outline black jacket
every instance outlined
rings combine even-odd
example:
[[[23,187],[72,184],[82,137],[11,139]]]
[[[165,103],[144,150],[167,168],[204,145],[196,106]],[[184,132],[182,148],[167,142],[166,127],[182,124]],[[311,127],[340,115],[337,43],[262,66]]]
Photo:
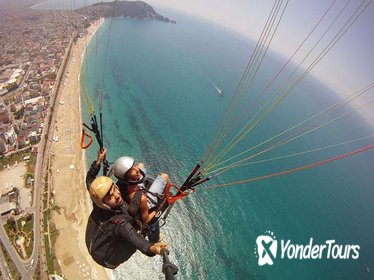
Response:
[[[138,249],[143,253],[149,256],[155,256],[150,251],[150,247],[152,244],[145,240],[134,228],[132,223],[133,221],[132,217],[127,213],[128,205],[124,203],[120,208],[112,211],[101,209],[94,204],[93,210],[90,215],[86,230],[86,246],[93,259],[102,266],[113,269],[130,258],[136,251]],[[96,165],[96,162],[93,162],[87,174],[86,181],[87,190],[100,171],[100,166]]]

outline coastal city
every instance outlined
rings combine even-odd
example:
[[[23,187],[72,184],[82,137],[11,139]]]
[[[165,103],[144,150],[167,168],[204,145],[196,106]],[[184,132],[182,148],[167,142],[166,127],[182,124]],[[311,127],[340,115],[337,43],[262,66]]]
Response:
[[[36,1],[2,1],[0,32],[1,41],[0,54],[0,148],[1,162],[0,185],[1,191],[0,206],[2,227],[0,231],[1,243],[1,276],[5,279],[57,279],[63,275],[60,270],[53,265],[53,239],[50,235],[49,217],[51,194],[43,190],[47,183],[41,183],[45,174],[44,156],[50,141],[58,141],[58,136],[49,139],[49,127],[59,130],[53,122],[55,103],[65,67],[73,41],[86,35],[85,29],[90,23],[90,19],[72,12],[38,10],[30,8]]]
[[[73,244],[84,243],[82,233],[88,216],[87,203],[80,203],[86,196],[84,184],[84,166],[79,140],[81,125],[79,90],[80,63],[87,44],[104,20],[105,11],[100,14],[95,9],[65,10],[41,10],[32,7],[42,1],[27,0],[23,1],[0,1],[0,162],[0,203],[1,225],[0,278],[5,279],[66,279],[78,279],[73,276],[80,272],[80,279],[107,279],[106,272],[90,260],[82,250]],[[135,18],[169,20],[154,13],[150,7],[141,1],[142,9],[146,8],[147,12],[117,15]],[[81,197],[74,198],[76,191],[72,190],[71,197],[58,193],[65,193],[64,185],[68,179],[79,182]],[[78,213],[86,212],[86,216],[82,215],[72,219]]]

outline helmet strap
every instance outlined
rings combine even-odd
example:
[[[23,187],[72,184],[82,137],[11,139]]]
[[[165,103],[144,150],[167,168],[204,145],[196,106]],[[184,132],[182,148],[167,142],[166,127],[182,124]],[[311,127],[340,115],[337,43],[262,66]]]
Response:
[[[146,177],[145,173],[140,169],[139,171],[142,176],[139,180],[132,180],[126,177],[124,180],[125,183],[128,184],[139,184],[143,183]]]

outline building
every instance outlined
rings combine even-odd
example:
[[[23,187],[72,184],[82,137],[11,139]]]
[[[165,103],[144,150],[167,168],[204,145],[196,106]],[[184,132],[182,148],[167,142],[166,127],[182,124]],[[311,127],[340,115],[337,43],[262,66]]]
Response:
[[[15,78],[13,78],[11,79],[7,82],[6,88],[9,90],[7,91],[10,91],[14,89],[18,86],[17,83],[17,79]]]
[[[37,131],[33,131],[29,134],[28,138],[31,144],[34,144],[38,142],[39,140],[38,136],[36,132]]]
[[[10,106],[10,111],[14,113],[15,112],[17,111],[17,108],[15,104],[13,103],[11,103]]]
[[[9,112],[5,109],[4,109],[0,111],[0,123],[4,123],[5,124],[10,123],[11,119]]]
[[[11,202],[10,196],[7,194],[0,196],[0,215],[3,216],[10,213],[12,211],[17,209],[17,207],[15,203],[13,202]]]
[[[13,127],[11,127],[5,134],[5,136],[10,146],[13,146],[15,143],[17,139],[17,135]]]
[[[62,276],[55,274],[51,275],[49,275],[49,280],[64,280],[64,278]]]
[[[19,134],[20,130],[20,124],[16,122],[14,124],[13,122],[13,127],[16,133]]]
[[[3,154],[7,152],[7,147],[5,141],[5,139],[0,138],[0,154]]]
[[[8,81],[12,75],[13,73],[11,69],[7,69],[5,70],[1,73],[0,74],[0,83],[4,83]]]
[[[44,104],[44,97],[36,97],[34,98],[28,99],[24,101],[24,103],[26,107],[29,106],[39,104]],[[27,105],[30,104],[32,105]]]
[[[29,144],[28,138],[26,134],[24,133],[20,133],[18,136],[17,140],[18,142],[18,148],[22,148]]]

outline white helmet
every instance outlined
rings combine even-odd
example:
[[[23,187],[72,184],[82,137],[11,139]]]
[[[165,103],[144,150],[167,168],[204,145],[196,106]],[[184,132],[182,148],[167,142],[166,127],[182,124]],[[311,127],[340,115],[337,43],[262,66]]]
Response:
[[[93,201],[98,207],[107,210],[111,210],[110,206],[104,203],[103,200],[105,196],[109,191],[113,184],[113,180],[108,177],[104,176],[98,176],[91,184],[89,190],[90,195]]]
[[[113,168],[113,171],[114,175],[117,179],[122,180],[125,178],[125,174],[127,173],[129,169],[133,167],[135,162],[134,158],[128,156],[124,156],[119,158],[115,161]]]

